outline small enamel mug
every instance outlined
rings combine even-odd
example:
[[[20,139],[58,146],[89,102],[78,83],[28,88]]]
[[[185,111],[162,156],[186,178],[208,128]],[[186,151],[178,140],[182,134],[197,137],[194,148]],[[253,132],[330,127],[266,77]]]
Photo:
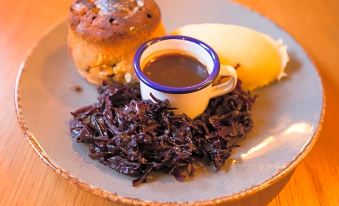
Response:
[[[161,100],[169,99],[171,107],[177,108],[174,112],[178,114],[186,113],[189,117],[194,118],[203,113],[207,106],[210,99],[231,92],[235,87],[237,83],[237,74],[235,70],[232,66],[224,65],[220,65],[218,57],[215,51],[210,46],[199,40],[190,37],[182,36],[166,36],[154,39],[144,44],[138,49],[134,58],[134,67],[136,74],[140,81],[141,94],[143,99],[152,99],[151,94],[155,97]],[[163,85],[153,81],[144,75],[143,69],[147,62],[156,57],[170,53],[184,53],[193,56],[206,66],[209,76],[203,81],[195,85],[184,87],[171,87]],[[211,85],[218,77],[225,76],[230,77],[227,81],[216,85]]]

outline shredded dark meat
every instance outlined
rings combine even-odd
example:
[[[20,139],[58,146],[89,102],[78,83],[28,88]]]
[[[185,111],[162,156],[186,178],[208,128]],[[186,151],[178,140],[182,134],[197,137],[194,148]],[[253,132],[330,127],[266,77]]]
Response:
[[[122,174],[136,177],[133,181],[134,186],[146,181],[151,171],[165,171],[173,175],[177,180],[182,181],[186,178],[194,176],[193,159],[205,160],[220,170],[231,153],[232,149],[237,146],[237,141],[249,132],[253,126],[253,121],[251,115],[251,106],[254,102],[255,98],[248,93],[243,91],[239,83],[233,92],[211,100],[205,112],[199,117],[193,120],[185,115],[175,115],[168,101],[161,101],[153,97],[153,101],[143,101],[141,97],[138,83],[124,85],[114,82],[102,86],[98,89],[99,95],[97,103],[84,107],[72,112],[73,118],[70,125],[72,137],[79,143],[89,144],[89,157],[96,160]]]

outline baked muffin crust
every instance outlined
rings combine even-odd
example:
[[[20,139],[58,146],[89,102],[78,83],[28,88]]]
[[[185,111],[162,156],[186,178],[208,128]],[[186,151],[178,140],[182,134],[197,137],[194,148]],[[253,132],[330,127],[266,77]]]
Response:
[[[153,0],[75,0],[70,9],[69,20],[70,28],[77,34],[86,39],[97,42],[113,42],[125,39],[137,37],[141,33],[138,31],[142,31],[142,35],[148,35],[147,32],[151,32],[160,24],[161,18],[160,10],[157,5]]]

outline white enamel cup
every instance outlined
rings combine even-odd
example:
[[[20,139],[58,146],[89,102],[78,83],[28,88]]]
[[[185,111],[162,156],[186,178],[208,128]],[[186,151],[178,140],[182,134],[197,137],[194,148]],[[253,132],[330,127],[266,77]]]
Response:
[[[228,65],[221,65],[218,57],[215,51],[207,44],[199,40],[185,36],[176,35],[174,36],[166,36],[154,39],[144,44],[138,49],[134,58],[134,69],[136,74],[140,81],[140,86],[142,99],[146,100],[148,99],[153,100],[151,94],[158,99],[163,100],[167,99],[170,101],[171,107],[177,108],[174,112],[178,114],[186,113],[191,118],[195,118],[204,112],[208,104],[210,99],[231,92],[236,87],[237,81],[237,74],[234,68]],[[153,81],[144,75],[143,70],[144,67],[149,60],[157,56],[168,53],[184,53],[192,56],[196,58],[205,65],[208,71],[209,75],[206,79],[198,84],[186,87],[171,87],[163,85]],[[230,77],[227,81],[216,85],[211,84],[219,77],[223,77],[225,76]]]

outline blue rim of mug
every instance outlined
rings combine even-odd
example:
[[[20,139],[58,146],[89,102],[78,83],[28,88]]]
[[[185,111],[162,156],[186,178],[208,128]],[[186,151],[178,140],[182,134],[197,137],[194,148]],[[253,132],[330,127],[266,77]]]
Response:
[[[150,40],[139,47],[134,57],[133,64],[135,72],[140,81],[141,81],[148,86],[158,91],[174,94],[180,94],[191,93],[202,89],[210,85],[217,77],[219,73],[220,69],[220,62],[218,57],[216,53],[210,46],[203,42],[197,39],[191,37],[179,35],[170,35],[166,36],[160,37]],[[213,67],[212,71],[206,79],[198,84],[186,87],[172,87],[163,85],[155,82],[146,77],[142,71],[140,64],[140,60],[143,53],[146,49],[155,44],[161,41],[165,41],[166,40],[178,40],[187,41],[199,45],[203,49],[208,52],[213,61]]]

